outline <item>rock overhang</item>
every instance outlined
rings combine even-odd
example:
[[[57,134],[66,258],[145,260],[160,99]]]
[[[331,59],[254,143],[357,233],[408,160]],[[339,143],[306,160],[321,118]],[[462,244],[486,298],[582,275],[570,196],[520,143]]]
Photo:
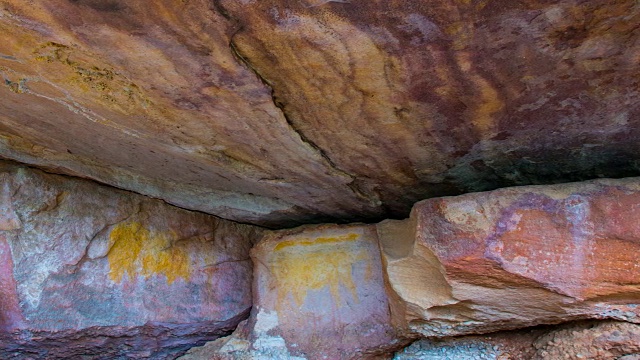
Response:
[[[406,217],[414,203],[425,198],[518,185],[565,182],[601,177],[619,177],[640,175],[637,141],[640,112],[638,66],[640,9],[637,3],[626,1],[449,2],[291,1],[192,1],[112,2],[51,0],[30,4],[12,0],[2,0],[0,10],[0,71],[5,85],[0,88],[0,156],[55,171],[85,177],[229,219],[274,227],[289,227],[309,222],[366,221]]]

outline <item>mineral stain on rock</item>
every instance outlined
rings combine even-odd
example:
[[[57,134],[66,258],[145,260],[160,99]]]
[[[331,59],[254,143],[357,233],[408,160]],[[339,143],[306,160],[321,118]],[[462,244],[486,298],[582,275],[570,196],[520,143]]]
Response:
[[[178,209],[160,201],[106,187],[87,181],[49,174],[12,163],[0,161],[0,229],[0,359],[112,359],[135,358],[173,359],[194,345],[224,335],[246,317],[251,306],[251,265],[247,254],[261,228],[229,222],[209,215]]]
[[[72,179],[53,176],[0,163],[0,358],[174,358],[195,344],[228,333],[252,312],[235,334],[248,353],[234,358],[354,359],[388,355],[413,337],[443,337],[492,332],[581,319],[610,319],[640,323],[640,178],[475,193],[518,185],[545,184],[640,175],[640,0],[455,0],[401,1],[310,0],[0,0],[0,156],[68,175],[87,178],[162,200],[166,203]],[[539,359],[556,359],[572,352],[601,360],[640,352],[638,325],[610,324],[596,330],[574,328],[537,343]],[[367,221],[404,218],[412,211],[411,218],[372,225],[328,225],[291,228],[306,223]],[[609,354],[575,347],[583,342],[596,349],[621,341],[634,345]],[[428,340],[415,350],[419,359],[448,347]],[[490,340],[485,346],[465,345],[467,350],[498,354]],[[271,231],[218,219],[214,215],[227,219],[284,230]]]
[[[220,353],[220,359],[237,359],[236,355],[225,356],[238,351],[246,351],[238,358],[346,359],[364,351],[386,348],[395,344],[394,330],[390,324],[389,304],[385,291],[384,278],[375,227],[355,224],[343,226],[330,225],[310,226],[280,231],[266,232],[261,240],[250,252],[254,262],[253,285],[253,307],[251,316],[245,325],[231,337],[218,344],[228,344]],[[250,344],[251,348],[242,349],[238,344]]]
[[[357,247],[358,234],[353,233],[345,235],[332,237],[304,238],[293,240],[287,240],[277,244],[274,248],[275,253],[271,261],[276,283],[279,290],[278,303],[285,304],[290,293],[298,307],[302,306],[310,290],[321,290],[327,286],[334,301],[339,307],[342,299],[340,289],[344,288],[350,293],[354,301],[359,301],[352,273],[354,264],[367,260],[367,255],[365,251]],[[367,270],[370,274],[370,266]]]
[[[172,244],[172,234],[164,232],[156,232],[146,228],[136,222],[118,224],[110,233],[110,238],[112,245],[108,255],[110,267],[109,277],[112,281],[121,283],[126,275],[130,281],[134,281],[138,275],[148,278],[152,276],[165,276],[169,285],[180,278],[187,282],[190,277],[190,260],[185,251]]]

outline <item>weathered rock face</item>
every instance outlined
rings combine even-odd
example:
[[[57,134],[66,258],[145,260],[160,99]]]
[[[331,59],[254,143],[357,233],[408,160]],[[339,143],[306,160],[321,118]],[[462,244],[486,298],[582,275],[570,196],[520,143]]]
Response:
[[[231,329],[253,309],[234,335],[189,353],[192,358],[345,358],[378,356],[418,337],[458,336],[583,319],[615,319],[640,323],[640,228],[636,219],[640,200],[640,179],[496,191],[420,202],[406,221],[389,220],[376,225],[332,225],[271,232],[247,255],[262,231],[255,227],[223,221],[206,213],[244,222],[282,228],[310,222],[376,221],[407,216],[414,203],[425,198],[525,184],[539,184],[640,175],[640,2],[627,0],[454,0],[407,1],[351,0],[0,0],[0,159],[11,159],[60,173],[87,178],[163,200],[200,213],[174,208],[163,202],[0,162],[0,357],[171,357]],[[535,348],[541,359],[566,350],[543,339]],[[631,347],[592,356],[617,356],[636,349]],[[558,339],[576,335],[556,333]]]
[[[207,215],[175,208],[160,201],[108,188],[83,180],[76,180],[0,162],[0,327],[0,357],[4,359],[29,357],[52,359],[79,356],[172,358],[196,344],[213,339],[231,330],[247,315],[251,305],[251,263],[247,252],[261,232],[256,227],[236,224]]]
[[[331,226],[311,227],[268,234],[251,252],[254,263],[254,306],[250,319],[232,338],[219,341],[215,344],[193,352],[191,358],[208,357],[215,352],[221,359],[246,358],[287,358],[334,359],[359,358],[381,350],[397,347],[397,338],[390,321],[389,306],[385,290],[376,232],[374,227],[353,225],[341,227]]]
[[[33,3],[16,0],[1,0],[0,5],[0,72],[5,84],[0,89],[0,156],[86,177],[167,200],[181,206],[247,222],[283,226],[310,221],[405,217],[414,202],[428,197],[521,184],[557,182],[607,176],[638,175],[640,120],[640,3],[627,0],[512,1],[327,1],[323,0],[209,1],[46,0]]]
[[[637,302],[640,279],[640,228],[636,217],[640,200],[640,183],[637,178],[539,187],[522,187],[425,201],[416,205],[411,219],[404,223],[383,223],[379,227],[389,283],[401,300],[394,309],[406,321],[410,330],[429,336],[437,336],[489,331],[565,321],[575,318],[613,318],[640,323],[640,311]],[[410,229],[403,238],[391,229],[408,225]]]
[[[535,343],[537,339],[554,331],[547,328],[532,328],[506,332],[500,332],[484,335],[474,335],[450,338],[422,339],[393,354],[393,360],[530,360],[536,353]]]
[[[233,336],[191,351],[185,359],[246,359],[260,357],[323,359],[367,358],[401,347],[406,341],[420,337],[439,338],[524,328],[542,324],[554,324],[580,319],[614,319],[640,324],[640,226],[636,218],[640,205],[640,178],[631,178],[547,186],[529,186],[422,201],[414,207],[411,218],[403,221],[391,220],[375,225],[335,225],[270,232],[251,252],[254,263],[254,306],[251,317]],[[424,344],[414,352],[427,353],[447,347],[437,342]],[[512,345],[533,344],[534,338]],[[633,344],[636,334],[623,341]],[[482,351],[486,344],[469,350]]]
[[[605,180],[549,186],[530,186],[428,200],[416,204],[409,220],[387,220],[376,225],[325,225],[270,231],[176,208],[156,200],[76,179],[48,174],[11,163],[0,161],[0,358],[56,359],[80,356],[172,359],[190,350],[182,359],[349,359],[387,356],[415,339],[427,337],[396,354],[397,359],[427,358],[442,353],[450,358],[541,359],[575,358],[612,359],[640,352],[638,339],[640,319],[640,226],[636,220],[640,199],[640,179]],[[580,319],[613,319],[627,322],[608,321],[456,339],[449,337],[525,328],[541,324],[555,324]],[[188,349],[219,337],[204,347]],[[232,336],[219,338],[237,327]]]
[[[254,297],[254,315],[248,323],[253,329],[254,343],[271,342],[282,339],[292,354],[315,358],[343,358],[392,345],[395,335],[390,320],[389,306],[385,291],[379,250],[375,228],[371,226],[348,226],[342,227],[327,226],[275,233],[265,236],[251,252],[255,264]],[[256,267],[266,267],[256,271]]]
[[[615,359],[626,360],[632,360],[640,357],[640,326],[636,324],[609,321],[598,323],[589,323],[582,325],[564,327],[544,335],[537,339],[534,345],[537,351],[531,360],[558,359],[594,359],[611,360]]]

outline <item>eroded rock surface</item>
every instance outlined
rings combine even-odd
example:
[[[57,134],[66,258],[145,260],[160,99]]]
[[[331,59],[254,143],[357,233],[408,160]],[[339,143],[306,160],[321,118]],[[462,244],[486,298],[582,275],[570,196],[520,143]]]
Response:
[[[0,156],[65,174],[88,178],[205,213],[174,209],[165,203],[75,180],[65,179],[4,163],[0,164],[0,356],[39,357],[90,356],[171,357],[233,328],[251,307],[251,265],[247,254],[260,230],[219,220],[203,213],[279,228],[310,222],[343,222],[406,217],[416,200],[524,184],[542,184],[640,174],[640,2],[625,0],[496,0],[492,1],[264,0],[0,0]],[[610,318],[639,323],[640,233],[637,218],[640,191],[637,179],[535,188],[517,188],[420,202],[409,219],[370,225],[325,226],[270,233],[253,251],[255,308],[235,334],[193,352],[188,356],[343,358],[376,356],[418,336],[454,336],[590,318]]]
[[[91,182],[47,174],[21,166],[0,161],[0,357],[4,359],[49,359],[88,356],[94,358],[172,358],[196,344],[213,339],[233,329],[247,315],[251,305],[252,265],[247,253],[261,232],[259,228],[237,224],[208,215],[175,208],[161,201],[101,186]]]
[[[400,298],[395,313],[406,321],[409,329],[427,336],[454,335],[561,322],[577,318],[611,318],[640,323],[638,297],[640,281],[640,230],[637,215],[640,204],[640,181],[636,178],[536,187],[522,187],[423,201],[414,207],[412,218],[404,222],[387,222],[379,225],[384,257],[391,287]],[[394,228],[407,226],[406,235],[401,236]]]
[[[640,3],[628,0],[434,1],[208,0],[171,1],[167,0],[46,0],[34,2],[1,0],[0,9],[0,129],[0,156],[86,177],[227,218],[281,227],[309,222],[405,218],[414,203],[425,198],[523,184],[556,182],[638,175],[640,125]]]
[[[615,321],[589,321],[549,327],[541,327],[509,332],[502,332],[488,335],[468,336],[436,340],[420,340],[395,354],[394,360],[536,360],[615,360],[630,360],[640,358],[640,325]]]
[[[269,234],[251,251],[254,262],[254,307],[250,318],[232,337],[220,340],[206,347],[192,350],[184,359],[248,359],[252,358],[335,359],[363,358],[398,346],[398,340],[390,321],[389,306],[385,289],[375,227],[357,225],[337,227],[333,224],[319,227],[309,227]]]
[[[421,339],[394,354],[393,360],[530,360],[535,355],[536,351],[534,344],[538,338],[547,334],[556,327],[543,329],[528,329],[494,333],[485,335],[473,335],[457,337],[433,339]]]
[[[640,324],[640,227],[637,216],[640,205],[640,178],[618,179],[548,186],[528,186],[428,200],[416,204],[409,219],[384,221],[376,225],[327,225],[270,232],[251,252],[254,263],[254,306],[251,317],[231,336],[191,351],[187,359],[247,359],[256,357],[320,359],[374,358],[420,336],[432,339],[405,353],[430,354],[445,351],[448,346],[470,358],[486,350],[491,359],[513,351],[495,349],[488,342],[451,344],[441,343],[441,338],[526,328],[542,324],[555,324],[582,319],[615,319]],[[528,346],[527,354],[534,355],[533,337],[511,345]],[[636,341],[633,334],[624,339],[627,344]],[[539,349],[551,346],[541,339]]]
[[[597,323],[589,323],[573,326],[565,326],[544,335],[535,341],[534,346],[537,350],[531,360],[545,360],[549,359],[568,360],[588,359],[611,360],[615,359],[624,360],[632,360],[640,357],[640,326],[636,324],[608,321]]]

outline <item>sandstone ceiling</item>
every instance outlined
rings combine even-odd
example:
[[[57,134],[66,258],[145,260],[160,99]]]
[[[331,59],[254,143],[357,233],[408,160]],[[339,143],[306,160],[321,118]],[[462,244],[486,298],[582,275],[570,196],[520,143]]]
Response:
[[[377,220],[387,217],[405,217],[414,202],[425,198],[525,184],[553,183],[601,177],[640,175],[640,2],[627,0],[430,0],[418,1],[338,0],[38,0],[0,0],[0,157],[38,166],[50,171],[84,177],[162,199],[179,206],[241,221],[276,227],[319,221]]]

